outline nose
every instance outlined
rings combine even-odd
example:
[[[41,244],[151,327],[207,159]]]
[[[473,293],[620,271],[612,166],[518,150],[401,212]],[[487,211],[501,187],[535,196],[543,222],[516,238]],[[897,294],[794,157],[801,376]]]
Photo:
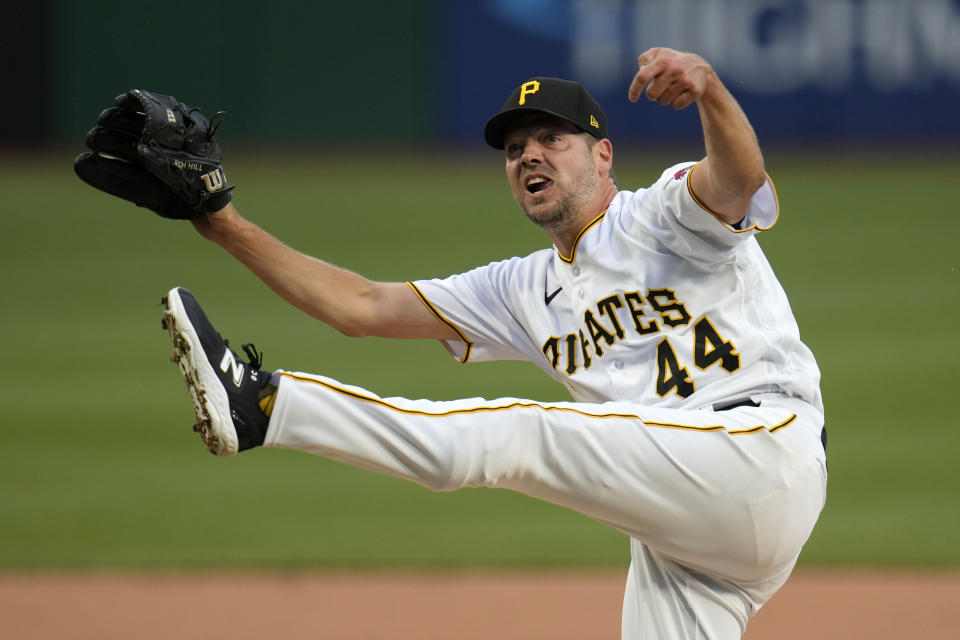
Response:
[[[530,139],[526,141],[523,151],[520,158],[522,164],[539,164],[543,162],[543,157],[542,150],[535,140]]]

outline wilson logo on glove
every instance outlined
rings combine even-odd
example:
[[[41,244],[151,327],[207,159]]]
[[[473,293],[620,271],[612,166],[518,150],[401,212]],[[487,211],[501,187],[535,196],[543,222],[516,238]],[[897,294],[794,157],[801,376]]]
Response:
[[[216,168],[214,171],[201,175],[201,178],[208,192],[212,192],[221,190],[224,187],[225,179],[221,170]]]

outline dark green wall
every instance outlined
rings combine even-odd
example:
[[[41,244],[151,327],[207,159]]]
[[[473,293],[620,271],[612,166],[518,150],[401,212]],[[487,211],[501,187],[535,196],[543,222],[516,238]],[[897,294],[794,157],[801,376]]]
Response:
[[[143,88],[172,95],[211,114],[219,109],[228,112],[222,135],[232,141],[303,143],[348,139],[369,142],[404,142],[430,134],[438,101],[431,95],[435,56],[431,43],[433,2],[295,2],[288,0],[265,2],[188,2],[136,3],[109,1],[55,0],[52,13],[52,70],[53,112],[50,116],[51,139],[61,142],[81,140],[98,113],[119,93],[130,88]]]
[[[17,6],[16,10],[7,10],[0,22],[0,59],[3,65],[3,74],[0,84],[3,88],[0,104],[0,148],[7,146],[27,146],[45,142],[49,139],[52,107],[50,96],[52,57],[51,49],[52,31],[52,3],[48,0],[37,0]]]

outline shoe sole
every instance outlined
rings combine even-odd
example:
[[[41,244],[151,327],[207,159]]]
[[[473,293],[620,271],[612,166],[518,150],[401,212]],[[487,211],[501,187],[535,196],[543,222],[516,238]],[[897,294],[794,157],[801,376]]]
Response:
[[[213,454],[224,457],[235,455],[238,451],[238,442],[230,411],[229,399],[218,376],[211,365],[183,305],[177,290],[173,289],[161,299],[165,309],[162,325],[169,333],[173,347],[172,361],[178,365],[182,373],[193,402],[197,420],[192,430],[199,433],[207,449]]]

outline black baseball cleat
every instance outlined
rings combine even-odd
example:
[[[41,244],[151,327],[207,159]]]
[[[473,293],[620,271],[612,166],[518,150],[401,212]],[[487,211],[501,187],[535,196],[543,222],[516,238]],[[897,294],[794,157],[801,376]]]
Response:
[[[261,370],[261,357],[252,344],[242,345],[248,361],[244,363],[214,328],[192,294],[187,290],[178,287],[173,289],[162,299],[165,309],[162,325],[169,332],[173,345],[173,361],[179,365],[193,400],[197,419],[193,430],[199,432],[207,449],[218,456],[231,456],[241,451],[263,444],[269,420],[259,406],[261,390],[267,390],[272,372]]]

